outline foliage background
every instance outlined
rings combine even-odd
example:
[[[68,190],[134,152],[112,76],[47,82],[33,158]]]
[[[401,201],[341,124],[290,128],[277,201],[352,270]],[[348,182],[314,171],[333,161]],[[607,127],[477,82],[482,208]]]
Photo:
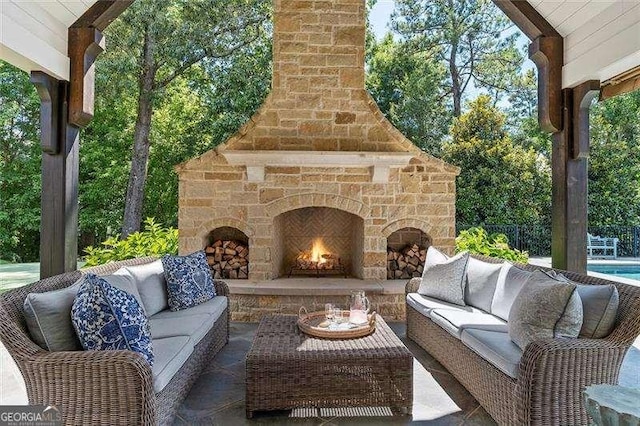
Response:
[[[473,37],[484,49],[475,70],[453,69],[446,52],[459,51],[456,61],[467,55],[456,33],[443,34],[434,28],[439,22],[424,19],[426,8],[443,7],[443,1],[398,1],[389,35],[377,41],[369,32],[366,51],[367,86],[386,116],[420,148],[463,168],[457,184],[457,222],[478,225],[505,223],[550,225],[550,137],[538,128],[536,116],[536,75],[512,33],[504,33],[504,18],[490,1],[475,2],[468,22],[477,22],[478,17],[498,16],[490,25],[466,27],[464,37]],[[177,178],[173,166],[217,146],[239,128],[259,106],[269,91],[271,72],[271,25],[267,21],[260,36],[238,51],[224,57],[199,61],[161,90],[154,98],[147,183],[144,193],[143,217],[152,217],[169,228],[177,225]],[[118,235],[122,225],[139,98],[137,75],[133,73],[141,52],[125,42],[139,23],[134,13],[115,22],[106,32],[107,48],[97,61],[95,118],[81,134],[80,171],[80,244],[82,248]],[[0,259],[15,261],[36,261],[38,256],[40,196],[39,100],[27,74],[0,61]],[[589,174],[589,225],[640,225],[640,91],[595,104],[591,114],[591,152]],[[460,72],[460,111],[456,111],[452,73]],[[199,19],[191,30],[207,24],[206,19]],[[169,8],[159,9],[158,14],[170,13]],[[450,0],[461,7],[464,0]],[[234,37],[223,41],[231,46]],[[415,32],[422,24],[425,31]]]

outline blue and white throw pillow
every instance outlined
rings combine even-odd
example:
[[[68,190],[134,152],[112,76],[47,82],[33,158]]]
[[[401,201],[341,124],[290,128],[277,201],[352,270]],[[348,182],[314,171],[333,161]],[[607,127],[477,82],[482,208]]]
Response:
[[[199,251],[185,256],[178,256],[166,255],[161,258],[167,283],[168,301],[170,310],[176,311],[196,306],[209,300],[216,296],[214,284],[204,251]]]
[[[114,287],[102,278],[93,274],[87,274],[74,300],[71,311],[71,319],[82,346],[86,350],[130,350],[140,353],[153,366],[154,357],[149,324],[144,311],[140,304],[132,294]]]

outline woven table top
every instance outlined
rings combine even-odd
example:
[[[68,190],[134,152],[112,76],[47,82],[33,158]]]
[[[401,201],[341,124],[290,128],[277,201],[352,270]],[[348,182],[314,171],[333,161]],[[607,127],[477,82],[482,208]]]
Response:
[[[264,315],[259,325],[251,348],[247,355],[247,361],[269,359],[274,360],[287,359],[309,359],[320,360],[353,359],[363,360],[363,358],[380,359],[412,358],[412,354],[378,314],[376,321],[376,331],[370,335],[362,338],[339,340],[322,339],[307,335],[300,331],[297,325],[297,315]]]

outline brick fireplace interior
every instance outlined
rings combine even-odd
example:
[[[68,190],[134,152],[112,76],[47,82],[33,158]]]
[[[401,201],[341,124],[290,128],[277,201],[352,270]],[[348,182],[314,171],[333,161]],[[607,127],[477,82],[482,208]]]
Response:
[[[211,244],[211,235],[221,229],[234,230],[228,239],[247,243],[247,283],[231,283],[246,294],[275,294],[276,283],[284,280],[299,253],[311,249],[316,238],[321,238],[326,250],[338,256],[347,271],[342,287],[356,278],[362,287],[375,284],[383,291],[388,275],[388,247],[418,243],[421,249],[431,243],[448,252],[453,252],[455,232],[455,179],[460,170],[421,151],[388,122],[364,87],[365,19],[365,0],[274,0],[273,77],[270,94],[255,115],[224,144],[176,167],[179,177],[179,241],[181,254],[201,249]],[[266,305],[271,309],[287,310],[281,306],[283,298]],[[324,281],[315,280],[313,285],[322,290]],[[331,275],[331,282],[339,282],[340,275]],[[252,309],[263,309],[258,301]]]

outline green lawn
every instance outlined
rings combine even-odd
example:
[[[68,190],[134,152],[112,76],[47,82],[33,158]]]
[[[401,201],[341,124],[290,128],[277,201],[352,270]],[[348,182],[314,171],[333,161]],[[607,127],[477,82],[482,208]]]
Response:
[[[39,279],[39,263],[6,263],[4,264],[0,264],[0,291],[18,287],[31,283]]]
[[[39,263],[0,263],[0,292],[32,283],[39,280]],[[84,262],[78,262],[78,268],[81,268],[84,264]]]

